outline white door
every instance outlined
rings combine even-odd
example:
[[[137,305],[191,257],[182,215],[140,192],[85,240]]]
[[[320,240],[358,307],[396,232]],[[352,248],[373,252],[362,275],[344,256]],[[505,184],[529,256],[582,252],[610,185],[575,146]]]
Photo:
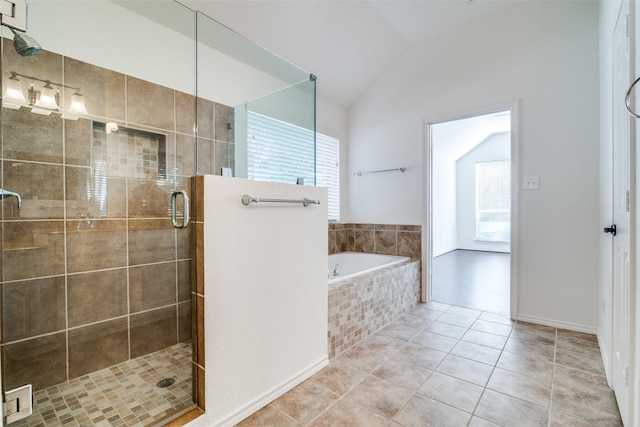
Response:
[[[632,143],[634,135],[634,124],[627,112],[624,104],[626,91],[631,81],[631,68],[629,26],[629,2],[623,0],[613,35],[613,91],[614,97],[613,122],[613,214],[615,229],[613,240],[613,293],[612,297],[613,309],[613,339],[612,384],[618,403],[623,422],[628,423],[628,414],[630,346],[630,329],[631,325],[630,310],[631,287],[634,282],[633,223],[634,190],[633,186],[634,168],[631,159],[635,158],[634,147]]]

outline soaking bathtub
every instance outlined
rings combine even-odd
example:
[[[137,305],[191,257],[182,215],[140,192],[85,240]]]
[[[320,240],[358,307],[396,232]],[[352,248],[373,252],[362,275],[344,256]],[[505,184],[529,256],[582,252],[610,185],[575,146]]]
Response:
[[[410,257],[386,255],[357,252],[342,252],[340,253],[332,254],[328,256],[328,283],[330,284],[378,269],[387,267],[410,260]]]
[[[419,302],[421,282],[420,261],[406,257],[354,252],[343,252],[329,256],[328,305],[328,343],[329,357],[332,358],[349,349],[359,342],[387,325],[411,309]],[[340,274],[333,278],[333,271]]]

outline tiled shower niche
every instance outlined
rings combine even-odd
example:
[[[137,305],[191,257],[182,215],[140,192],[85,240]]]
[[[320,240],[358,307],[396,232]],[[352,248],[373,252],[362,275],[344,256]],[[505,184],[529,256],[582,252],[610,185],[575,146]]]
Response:
[[[92,145],[92,171],[95,176],[109,176],[130,177],[152,179],[167,179],[166,156],[166,135],[129,128],[120,128],[114,123],[107,123],[93,122]]]
[[[48,116],[33,114],[28,107],[2,109],[2,188],[21,194],[23,209],[18,209],[16,198],[3,198],[2,237],[2,342],[5,390],[30,382],[37,391],[182,343],[196,342],[196,300],[199,295],[193,285],[194,227],[173,229],[169,215],[170,195],[175,191],[186,190],[191,197],[193,178],[197,174],[217,174],[233,160],[233,108],[44,50],[36,57],[19,57],[11,46],[12,40],[3,39],[3,83],[12,71],[81,88],[90,116],[71,121],[54,112]],[[194,349],[193,372],[203,373],[202,359]]]

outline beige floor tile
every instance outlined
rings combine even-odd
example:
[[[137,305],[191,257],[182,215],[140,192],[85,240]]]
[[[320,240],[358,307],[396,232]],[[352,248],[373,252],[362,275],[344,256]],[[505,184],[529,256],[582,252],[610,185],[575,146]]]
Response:
[[[511,319],[507,316],[500,314],[487,312],[483,312],[483,314],[478,319],[502,324],[506,325],[513,326],[516,322]]]
[[[342,353],[333,360],[341,361],[347,363],[354,368],[369,373],[376,369],[387,357],[387,356],[381,353],[370,353],[366,348],[356,345]]]
[[[504,348],[508,337],[503,336],[476,330],[470,329],[462,338],[463,341],[471,342],[500,350]]]
[[[467,412],[472,413],[481,396],[483,391],[483,387],[443,374],[435,372],[429,378],[417,391],[421,394]]]
[[[540,341],[536,342],[535,340],[520,339],[514,338],[512,333],[503,350],[515,353],[522,354],[545,357],[548,361],[553,361],[555,354],[555,344],[551,342]]]
[[[555,329],[547,326],[534,324],[523,322],[517,322],[514,326],[510,337],[523,341],[539,344],[547,344],[554,345],[556,337]]]
[[[463,427],[468,425],[471,414],[465,412],[424,396],[417,394],[416,393],[394,418],[394,421],[403,426],[423,426],[446,427]]]
[[[551,381],[553,373],[554,364],[545,357],[537,356],[534,354],[524,354],[512,353],[507,351],[503,351],[498,362],[497,367],[503,369],[522,374],[541,381]]]
[[[451,308],[452,307],[451,305],[435,302],[431,302],[423,304],[424,307],[432,309],[439,311],[445,312]]]
[[[548,411],[544,408],[538,406],[491,390],[485,390],[476,410],[475,415],[499,425],[525,427],[545,427],[548,423]]]
[[[487,385],[489,389],[503,393],[545,408],[549,406],[551,390],[551,380],[543,382],[521,374],[496,368],[493,373]]]
[[[391,358],[376,370],[372,373],[377,377],[390,382],[401,386],[413,391],[418,389],[431,374],[432,370],[423,367],[409,362],[399,358]]]
[[[339,426],[362,427],[382,427],[388,425],[388,419],[356,403],[342,399],[328,409],[310,424],[311,427],[334,427]],[[270,427],[279,426],[279,424],[272,424]]]
[[[613,391],[609,387],[604,376],[560,366],[556,366],[553,389],[552,404],[552,410],[601,426],[608,425],[621,425],[621,421]]]
[[[239,426],[383,426],[398,427],[421,426],[471,427],[520,426],[622,426],[614,395],[606,383],[597,340],[591,335],[522,322],[513,322],[508,317],[491,313],[480,313],[434,303],[420,305],[403,317],[331,360],[329,366],[245,421]]]
[[[469,427],[499,427],[498,425],[491,422],[475,416],[470,420]]]
[[[550,427],[594,427],[593,423],[583,420],[561,413],[552,410],[550,423]]]
[[[395,323],[415,329],[420,330],[426,328],[429,324],[433,322],[433,320],[427,320],[420,317],[410,314],[406,314],[398,319]]]
[[[586,353],[577,353],[558,349],[556,352],[556,364],[576,369],[587,371],[596,374],[604,375],[604,367],[601,357],[595,355]]]
[[[452,313],[447,312],[438,318],[438,321],[445,323],[451,324],[457,326],[468,328],[475,322],[475,318],[463,316]]]
[[[426,331],[421,331],[417,336],[413,338],[411,342],[433,349],[445,352],[448,352],[457,344],[458,340],[456,339]]]
[[[423,305],[419,305],[410,312],[411,316],[412,315],[428,321],[434,321],[438,319],[444,312],[440,311],[426,307]]]
[[[562,329],[557,329],[557,336],[559,340],[563,338],[568,338],[577,339],[590,342],[593,344],[598,345],[598,340],[596,335]]]
[[[337,401],[340,396],[333,392],[311,381],[306,381],[279,398],[272,403],[273,407],[288,415],[303,425],[308,423],[319,415],[330,406]]]
[[[354,387],[366,377],[368,374],[352,367],[347,363],[339,361],[332,362],[332,363],[313,376],[310,380],[330,390],[339,395],[343,395]]]
[[[388,336],[400,339],[406,341],[410,340],[417,335],[420,331],[402,324],[396,323],[398,322],[394,322],[377,332],[375,335]]]
[[[459,339],[467,332],[468,328],[462,327],[441,322],[435,321],[424,330],[426,331],[434,333],[456,339]]]
[[[475,319],[479,318],[482,313],[482,311],[466,308],[454,306],[452,306],[448,311],[447,309],[447,313],[457,315],[468,317]]]
[[[289,427],[297,427],[302,426],[292,418],[281,412],[270,405],[258,411],[237,425],[237,427],[270,427],[274,426]]]
[[[494,334],[507,337],[510,335],[513,328],[511,325],[507,325],[490,321],[484,320],[480,317],[471,327],[471,329]]]
[[[494,366],[497,362],[500,355],[500,350],[473,343],[462,341],[460,341],[451,351],[450,353],[479,362]]]
[[[486,385],[490,377],[493,370],[492,366],[478,362],[462,357],[450,354],[449,353],[436,369],[436,371],[482,386]]]
[[[389,418],[393,417],[405,404],[413,394],[413,392],[403,387],[398,386],[389,382],[373,376],[369,376],[364,380],[355,388],[344,396],[347,399],[357,403],[377,413]]]
[[[397,357],[408,362],[433,370],[443,360],[447,353],[438,350],[432,349],[416,343],[410,342],[402,348]]]
[[[589,338],[592,335],[584,334],[584,337],[577,335],[571,335],[565,332],[562,335],[558,334],[557,339],[557,347],[558,349],[587,354],[596,356],[600,356],[599,346],[597,342]]]

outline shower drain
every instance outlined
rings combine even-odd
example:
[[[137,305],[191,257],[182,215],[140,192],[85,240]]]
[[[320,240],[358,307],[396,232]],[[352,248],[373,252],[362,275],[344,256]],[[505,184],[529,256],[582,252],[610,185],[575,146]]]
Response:
[[[175,379],[173,378],[166,378],[161,380],[157,383],[157,387],[161,388],[165,388],[170,386],[174,384],[175,383]]]

